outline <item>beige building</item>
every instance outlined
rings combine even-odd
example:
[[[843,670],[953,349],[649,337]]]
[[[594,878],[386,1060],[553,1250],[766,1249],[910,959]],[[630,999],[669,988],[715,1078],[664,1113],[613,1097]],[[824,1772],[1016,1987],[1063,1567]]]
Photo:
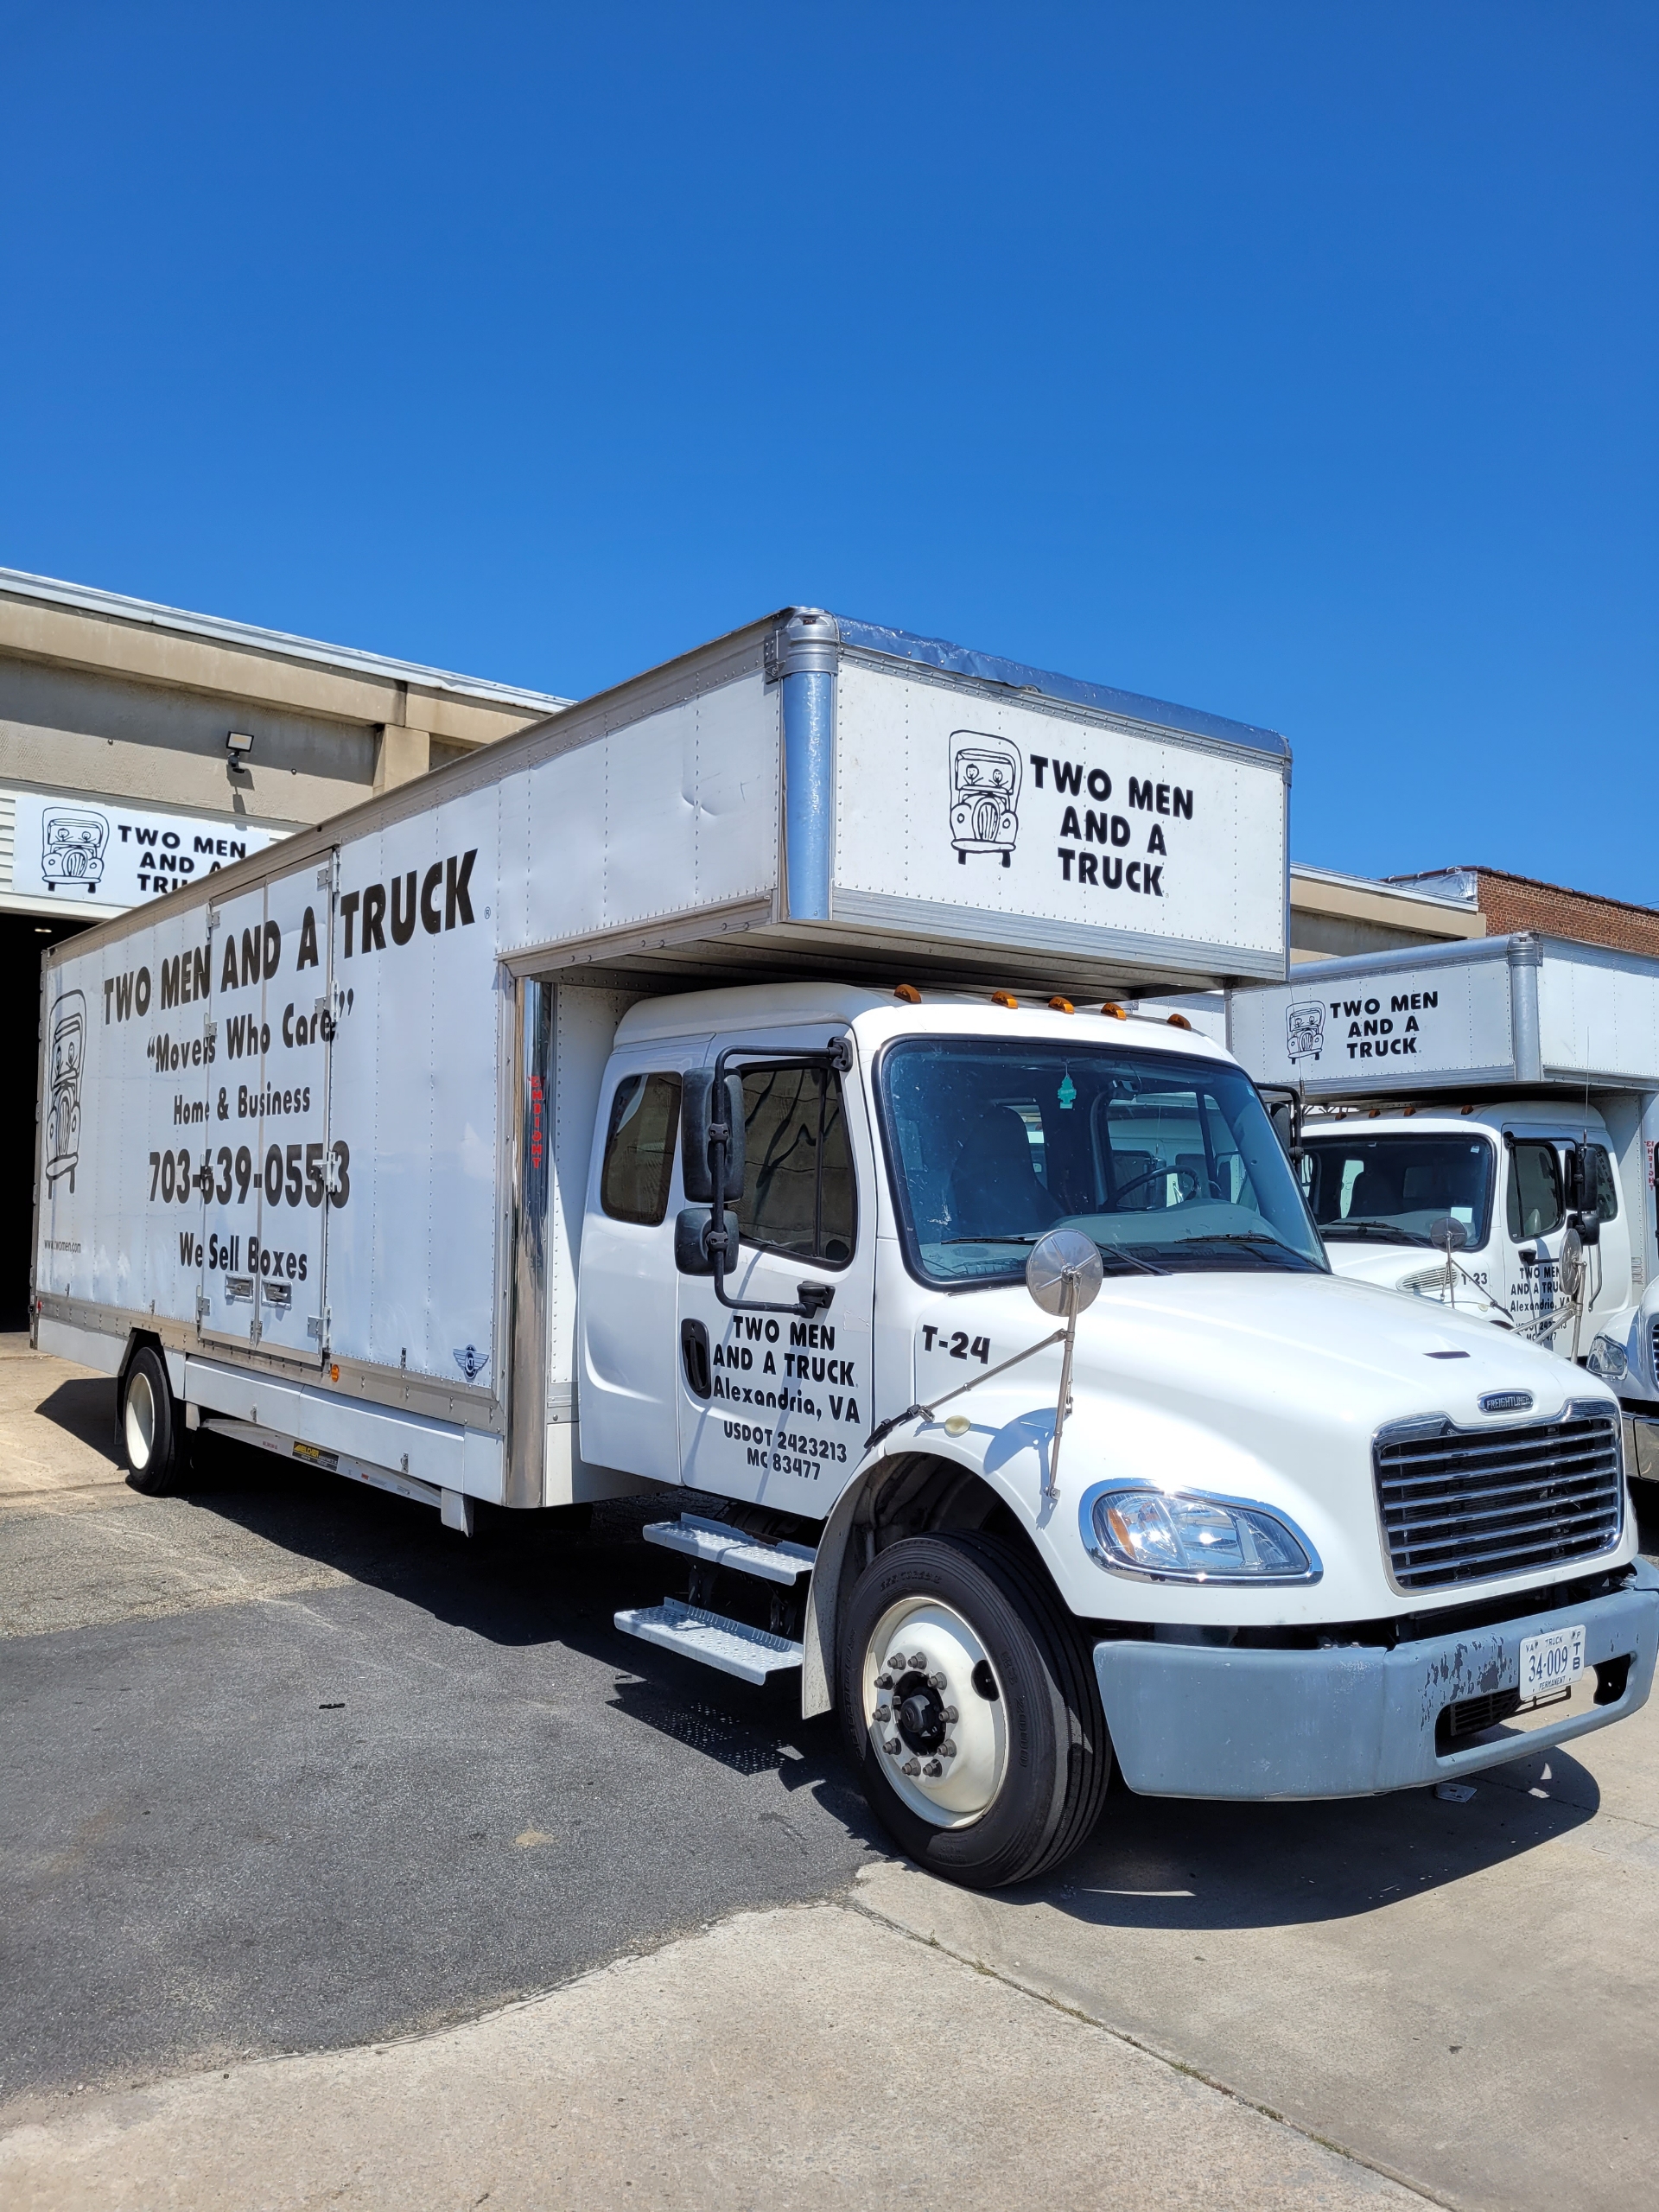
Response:
[[[176,885],[561,709],[562,698],[0,569],[0,992],[11,1035],[36,1036],[40,953],[96,918],[164,895]],[[14,1171],[0,1182],[0,1326],[22,1326],[26,1306],[35,1099],[33,1081],[0,1110]]]
[[[1293,964],[1316,959],[1344,957],[1482,937],[1488,933],[1487,918],[1448,888],[1419,889],[1293,864],[1290,886],[1289,943]]]

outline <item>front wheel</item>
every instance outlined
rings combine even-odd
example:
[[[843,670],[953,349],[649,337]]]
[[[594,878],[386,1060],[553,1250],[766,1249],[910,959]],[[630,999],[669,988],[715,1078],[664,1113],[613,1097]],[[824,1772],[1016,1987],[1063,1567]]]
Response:
[[[848,1601],[837,1652],[837,1698],[845,1741],[874,1810],[902,1850],[929,1871],[971,1887],[993,1888],[1032,1878],[1055,1865],[1084,1841],[1097,1820],[1110,1773],[1110,1751],[1090,1651],[1036,1566],[1008,1545],[976,1534],[955,1532],[905,1539],[881,1552],[857,1581]]]

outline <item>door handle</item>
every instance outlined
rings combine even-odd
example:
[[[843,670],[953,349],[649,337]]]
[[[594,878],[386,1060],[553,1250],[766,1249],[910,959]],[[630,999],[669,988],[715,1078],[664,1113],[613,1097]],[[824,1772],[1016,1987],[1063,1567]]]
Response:
[[[707,1401],[712,1395],[712,1371],[708,1330],[703,1321],[687,1318],[681,1323],[681,1345],[683,1370],[688,1388],[695,1396]]]

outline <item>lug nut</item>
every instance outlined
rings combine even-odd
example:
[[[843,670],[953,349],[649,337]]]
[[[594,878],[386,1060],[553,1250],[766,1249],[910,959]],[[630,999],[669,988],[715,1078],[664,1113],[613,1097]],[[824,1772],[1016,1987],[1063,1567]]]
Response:
[[[889,1690],[893,1687],[893,1677],[890,1674],[884,1671],[875,1678],[874,1687],[879,1690]]]
[[[904,1776],[913,1777],[920,1774],[921,1769],[919,1762],[913,1757],[905,1762],[901,1769],[901,1772]]]
[[[940,1757],[946,1758],[952,1758],[957,1755],[957,1747],[954,1742],[947,1739],[941,1747]]]
[[[874,1716],[876,1723],[886,1724],[891,1718],[891,1706],[883,1702],[876,1707]]]
[[[925,1777],[931,1778],[940,1778],[943,1774],[943,1767],[938,1758],[928,1761],[922,1770]]]
[[[928,1675],[928,1685],[936,1691],[941,1691],[946,1688],[947,1678],[944,1673],[937,1671]]]
[[[886,1662],[886,1668],[891,1674],[897,1675],[905,1670],[906,1662],[902,1652],[890,1656]]]
[[[885,1741],[884,1749],[889,1756],[896,1756],[902,1748],[900,1739],[895,1737]]]
[[[927,1662],[925,1653],[917,1652],[910,1656],[908,1664],[912,1670],[921,1672],[925,1670]]]
[[[946,1706],[943,1710],[942,1717],[948,1725],[955,1725],[959,1719],[958,1710],[953,1706]]]

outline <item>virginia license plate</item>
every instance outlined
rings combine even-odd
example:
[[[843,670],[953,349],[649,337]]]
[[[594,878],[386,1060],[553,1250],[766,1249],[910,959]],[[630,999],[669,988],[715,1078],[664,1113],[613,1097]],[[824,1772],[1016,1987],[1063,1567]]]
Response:
[[[1522,1706],[1571,1689],[1584,1670],[1586,1636],[1584,1624],[1573,1624],[1522,1640],[1520,1648],[1520,1697]]]

